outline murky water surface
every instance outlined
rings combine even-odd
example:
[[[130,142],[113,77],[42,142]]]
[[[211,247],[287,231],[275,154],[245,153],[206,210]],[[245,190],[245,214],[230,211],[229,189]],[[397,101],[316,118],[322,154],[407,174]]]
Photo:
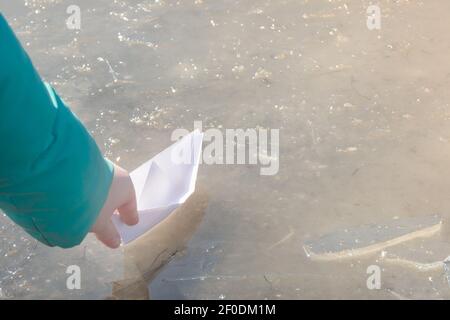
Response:
[[[371,1],[245,0],[190,0],[182,1],[160,0],[78,0],[82,15],[80,31],[68,30],[65,25],[66,11],[72,0],[0,0],[0,7],[28,51],[43,77],[52,84],[90,130],[107,157],[130,170],[170,144],[170,135],[175,128],[193,129],[194,120],[202,120],[204,128],[280,128],[280,170],[275,176],[261,176],[259,165],[204,165],[200,167],[198,187],[207,190],[208,203],[191,239],[184,246],[163,253],[169,261],[156,275],[140,270],[153,298],[293,298],[390,298],[450,298],[450,288],[443,268],[419,269],[408,263],[395,263],[382,257],[392,254],[422,263],[441,261],[450,255],[450,242],[440,234],[410,241],[374,254],[336,261],[313,261],[305,253],[302,245],[323,235],[361,226],[435,214],[445,217],[450,211],[450,32],[450,2],[443,0],[411,1],[380,1],[382,16],[381,30],[370,31],[366,26],[366,10]],[[41,246],[1,215],[0,220],[0,298],[104,298],[111,295],[112,282],[124,279],[124,262],[128,259],[122,250],[109,251],[89,236],[80,247],[68,250],[53,249]],[[82,269],[82,290],[66,289],[66,267],[75,264]],[[369,290],[366,284],[370,264],[381,267],[381,290]],[[171,239],[145,245],[160,246]]]

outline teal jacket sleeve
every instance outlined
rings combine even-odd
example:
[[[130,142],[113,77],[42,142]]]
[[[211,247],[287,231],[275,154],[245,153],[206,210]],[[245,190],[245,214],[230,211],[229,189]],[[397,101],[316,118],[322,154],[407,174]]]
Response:
[[[0,208],[15,222],[36,239],[50,246],[71,247],[80,243],[92,227],[107,197],[113,176],[113,165],[104,159],[94,140],[81,123],[50,86],[42,81],[29,58],[0,12]]]

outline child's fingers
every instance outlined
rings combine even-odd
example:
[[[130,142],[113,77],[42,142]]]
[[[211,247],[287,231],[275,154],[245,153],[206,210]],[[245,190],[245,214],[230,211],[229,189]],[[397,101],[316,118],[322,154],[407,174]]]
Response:
[[[131,193],[127,202],[119,207],[118,210],[120,214],[120,217],[123,222],[128,225],[133,225],[137,224],[139,220],[138,216],[136,199],[134,189],[133,189]]]
[[[118,212],[119,210],[121,220],[126,224],[130,225],[134,225],[138,223],[138,219],[137,206],[134,186],[130,177],[127,171],[116,165],[115,166],[115,179],[114,190],[112,193],[113,198],[118,200],[117,208]]]
[[[119,211],[121,220],[128,225],[133,225],[138,223],[138,217],[136,199],[134,187],[131,179],[127,171],[115,165],[114,177],[112,183],[107,199],[91,231],[95,233],[98,239],[107,246],[111,248],[116,248],[120,246],[121,240],[120,236],[111,219],[111,216],[116,209]]]
[[[114,249],[119,247],[121,242],[121,240],[120,236],[113,223],[111,219],[110,218],[105,220],[102,224],[100,228],[98,228],[95,232],[97,238],[103,243],[107,246]]]

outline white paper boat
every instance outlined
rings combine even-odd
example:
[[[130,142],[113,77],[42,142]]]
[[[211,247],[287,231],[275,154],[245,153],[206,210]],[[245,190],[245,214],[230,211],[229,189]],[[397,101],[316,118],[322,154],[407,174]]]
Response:
[[[202,151],[202,146],[203,134],[199,130],[195,130],[131,172],[130,176],[134,185],[136,195],[139,217],[139,224],[132,226],[128,226],[121,221],[117,213],[113,215],[112,219],[121,237],[123,245],[134,240],[151,229],[166,218],[178,207],[183,204],[190,195],[194,192],[200,158]]]

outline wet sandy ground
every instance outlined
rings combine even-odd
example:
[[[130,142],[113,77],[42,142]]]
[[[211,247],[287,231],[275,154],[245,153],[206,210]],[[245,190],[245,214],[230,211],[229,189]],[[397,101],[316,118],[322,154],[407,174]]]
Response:
[[[376,225],[394,220],[436,214],[446,218],[449,212],[450,154],[449,32],[450,2],[443,0],[413,1],[380,1],[382,26],[380,31],[369,31],[366,26],[366,10],[370,1],[265,1],[106,1],[76,1],[82,10],[81,31],[65,29],[66,9],[70,1],[35,0],[19,1],[0,0],[0,8],[18,34],[44,78],[52,84],[91,131],[107,156],[127,168],[132,169],[170,144],[170,134],[176,128],[193,129],[193,120],[202,120],[205,128],[280,128],[280,172],[274,176],[259,176],[259,166],[231,165],[201,166],[197,185],[208,193],[202,221],[173,234],[173,243],[164,242],[169,250],[162,255],[171,261],[150,276],[156,256],[165,249],[143,253],[141,260],[134,260],[121,251],[109,251],[88,237],[80,247],[65,251],[47,248],[36,243],[1,216],[0,277],[1,298],[104,298],[111,295],[112,282],[129,279],[127,263],[139,261],[145,282],[150,280],[151,298],[335,298],[377,299],[450,298],[450,289],[443,268],[421,270],[409,264],[382,260],[382,254],[395,255],[421,262],[441,261],[450,254],[450,243],[441,234],[404,243],[385,252],[340,261],[314,262],[304,253],[303,244],[323,235],[369,224]],[[82,290],[68,291],[65,286],[66,265],[79,264],[83,271]],[[382,268],[382,290],[368,290],[366,268],[375,264]],[[142,246],[158,246],[155,234]],[[166,230],[181,228],[174,220]]]

